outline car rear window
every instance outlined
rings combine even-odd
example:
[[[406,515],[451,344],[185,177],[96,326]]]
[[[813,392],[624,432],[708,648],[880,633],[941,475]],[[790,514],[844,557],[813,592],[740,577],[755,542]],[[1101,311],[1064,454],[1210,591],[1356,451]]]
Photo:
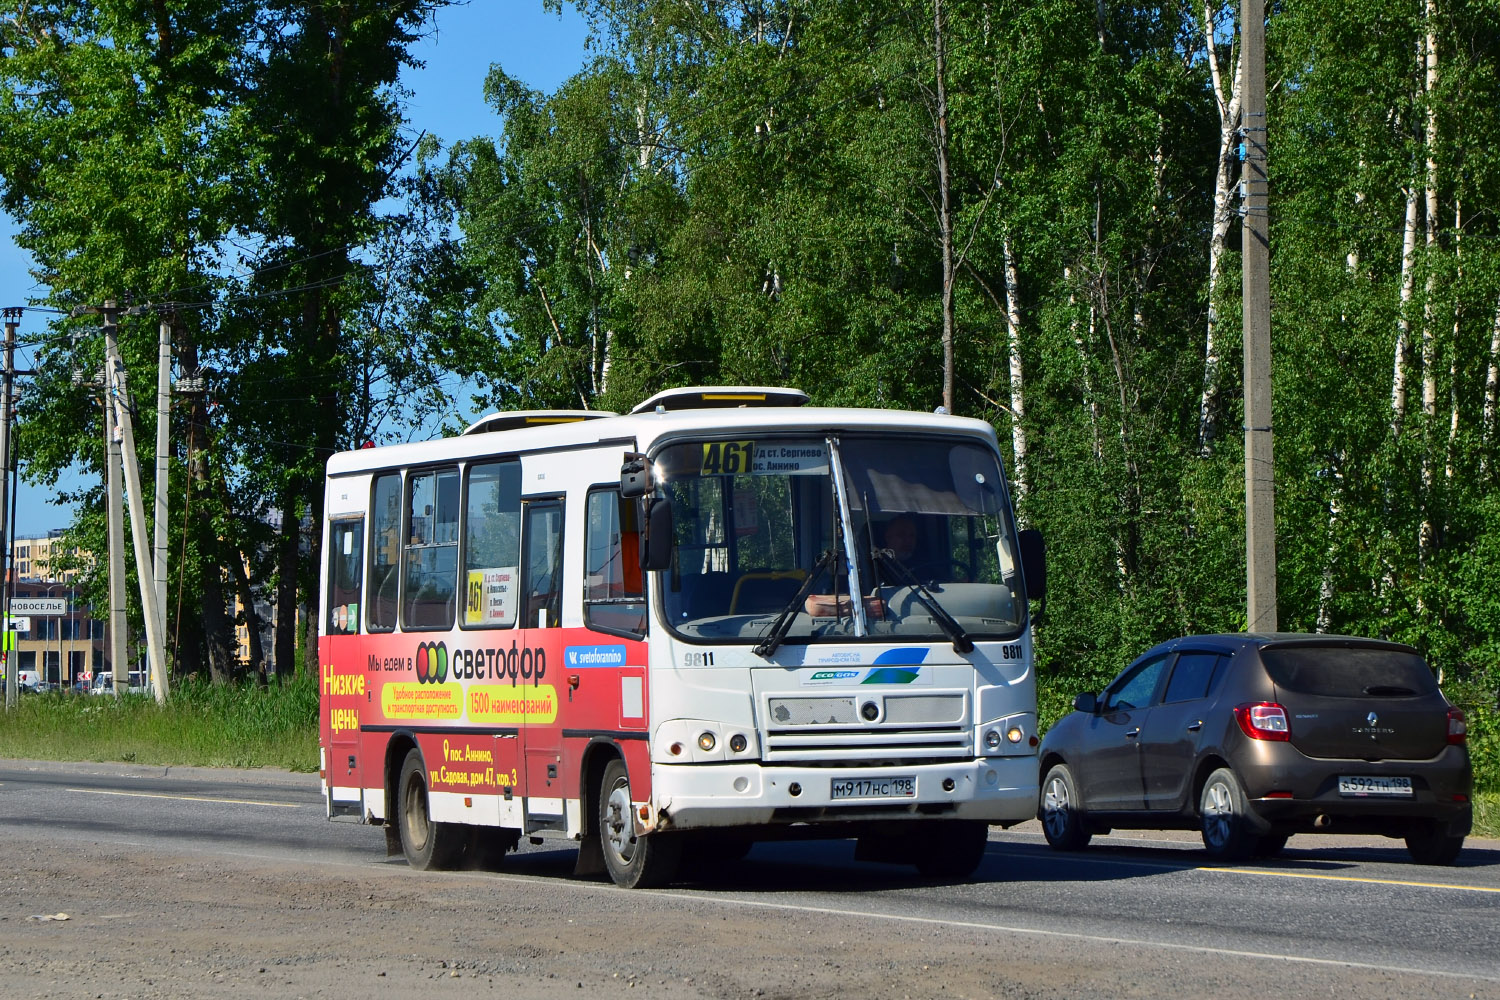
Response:
[[[1394,697],[1430,694],[1438,689],[1430,668],[1420,656],[1402,651],[1367,648],[1303,647],[1262,650],[1261,657],[1273,682],[1277,687],[1296,693],[1332,697]]]

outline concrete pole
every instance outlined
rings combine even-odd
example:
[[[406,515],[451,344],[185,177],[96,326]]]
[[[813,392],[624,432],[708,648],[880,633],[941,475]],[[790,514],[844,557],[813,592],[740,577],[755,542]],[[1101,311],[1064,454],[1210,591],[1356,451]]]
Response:
[[[1243,321],[1247,584],[1247,632],[1274,632],[1277,628],[1277,615],[1270,323],[1268,192],[1265,64],[1264,0],[1241,0],[1243,79],[1242,125],[1246,154],[1242,176],[1245,184],[1243,227]]]
[[[159,361],[157,391],[157,418],[154,517],[154,577],[158,617],[158,629],[161,636],[166,636],[168,481],[170,404],[171,336],[172,330],[171,315],[161,316],[159,327]]]
[[[160,703],[166,702],[168,690],[163,631],[159,626],[160,619],[154,582],[147,579],[151,565],[138,460],[134,439],[124,365],[118,349],[117,328],[112,322],[106,325],[106,351],[111,367],[111,400],[114,407],[122,451],[122,466],[130,499],[131,532],[138,571],[138,580],[147,639],[147,649],[156,700]]]
[[[5,335],[3,353],[4,370],[3,382],[0,386],[0,543],[5,546],[4,558],[0,558],[0,573],[4,573],[4,580],[0,582],[0,598],[4,600],[3,627],[8,630],[10,625],[9,606],[11,593],[9,577],[12,553],[11,535],[14,526],[8,520],[11,472],[10,415],[12,407],[14,351],[20,309],[7,308],[4,312]],[[16,662],[12,662],[12,650],[5,653],[5,706],[8,711],[16,706],[18,694]]]
[[[109,656],[116,696],[127,690],[130,665],[127,658],[127,605],[124,551],[123,500],[121,478],[121,449],[113,397],[115,378],[113,355],[106,351],[103,394],[107,473],[106,480],[107,497],[106,501],[109,557]],[[104,305],[104,324],[107,340],[113,340],[116,320],[116,303],[110,299]]]

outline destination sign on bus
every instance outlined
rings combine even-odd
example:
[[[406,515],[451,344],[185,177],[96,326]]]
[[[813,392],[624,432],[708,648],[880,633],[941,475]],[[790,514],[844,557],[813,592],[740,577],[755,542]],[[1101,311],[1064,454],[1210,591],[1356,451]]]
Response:
[[[516,611],[515,585],[518,575],[518,566],[484,569],[473,569],[468,572],[465,625],[508,625],[514,622]]]
[[[700,475],[743,475],[768,476],[799,475],[826,475],[830,468],[827,444],[819,441],[781,441],[757,444],[753,441],[714,441],[704,443]]]

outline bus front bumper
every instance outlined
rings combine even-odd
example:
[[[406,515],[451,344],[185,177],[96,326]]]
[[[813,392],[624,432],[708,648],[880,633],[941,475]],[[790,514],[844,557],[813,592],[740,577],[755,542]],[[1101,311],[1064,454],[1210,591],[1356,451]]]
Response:
[[[752,825],[934,819],[976,820],[1007,826],[1033,818],[1037,810],[1038,772],[1036,756],[987,757],[949,763],[868,767],[811,767],[726,764],[653,765],[651,815],[645,829],[678,830]]]

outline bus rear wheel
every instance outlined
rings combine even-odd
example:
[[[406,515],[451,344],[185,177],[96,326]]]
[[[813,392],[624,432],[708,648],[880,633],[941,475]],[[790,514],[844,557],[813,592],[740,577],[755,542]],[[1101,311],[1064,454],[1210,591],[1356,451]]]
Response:
[[[440,870],[453,867],[462,853],[467,840],[463,826],[437,822],[431,819],[428,798],[428,786],[425,766],[420,752],[414,748],[407,755],[402,765],[398,787],[397,812],[403,852],[410,866],[417,870]]]
[[[624,888],[646,888],[660,886],[671,880],[676,873],[681,855],[681,840],[672,834],[658,833],[642,836],[636,835],[628,773],[624,761],[617,758],[609,762],[602,775],[599,794],[599,830],[606,869],[614,882]]]

